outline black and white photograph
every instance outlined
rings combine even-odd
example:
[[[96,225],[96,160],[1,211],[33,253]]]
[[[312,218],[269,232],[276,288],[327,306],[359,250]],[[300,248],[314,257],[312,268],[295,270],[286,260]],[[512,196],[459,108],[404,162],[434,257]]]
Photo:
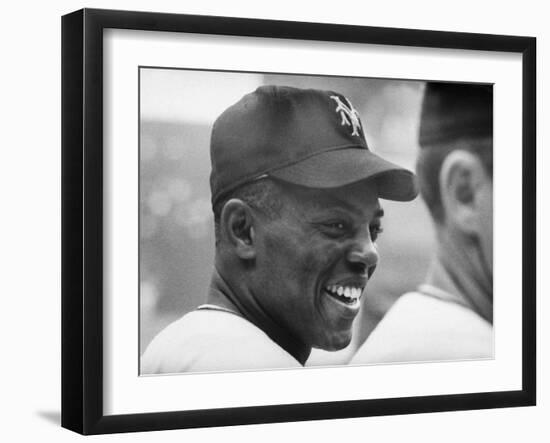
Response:
[[[493,308],[493,85],[484,83],[245,72],[142,66],[139,70],[139,329],[140,375],[269,370],[340,366],[494,359]]]
[[[306,443],[402,442],[407,443],[548,442],[550,409],[549,352],[550,234],[548,123],[550,116],[550,29],[544,2],[444,1],[343,2],[216,0],[189,2],[131,0],[30,2],[6,2],[2,32],[2,262],[1,441],[73,443],[87,437],[95,442]]]
[[[62,312],[63,426],[84,434],[93,434],[529,406],[536,404],[534,173],[535,169],[534,38],[265,20],[106,10],[80,10],[63,17],[63,307]]]

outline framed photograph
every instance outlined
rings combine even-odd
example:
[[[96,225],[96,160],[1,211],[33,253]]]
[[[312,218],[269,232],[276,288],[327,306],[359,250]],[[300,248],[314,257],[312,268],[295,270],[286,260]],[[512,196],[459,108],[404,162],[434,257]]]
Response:
[[[62,17],[62,426],[83,434],[92,434],[535,405],[536,399],[536,233],[535,76],[536,42],[535,38],[217,17],[84,9]]]

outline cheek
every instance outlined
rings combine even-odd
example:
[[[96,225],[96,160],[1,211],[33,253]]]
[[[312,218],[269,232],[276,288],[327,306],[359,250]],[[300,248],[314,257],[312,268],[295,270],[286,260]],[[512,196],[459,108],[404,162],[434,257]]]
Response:
[[[492,189],[488,189],[485,196],[484,206],[484,210],[482,214],[482,218],[481,222],[482,230],[481,234],[484,251],[489,266],[492,270],[493,254],[493,212]]]
[[[492,214],[489,214],[485,222],[483,237],[484,251],[487,258],[488,265],[492,270],[493,258],[493,231]]]
[[[293,232],[291,236],[288,232],[277,235],[273,234],[265,239],[265,256],[269,261],[268,272],[284,273],[284,277],[287,285],[304,288],[317,284],[325,275],[343,256],[344,252],[342,247],[318,238],[314,238],[310,235]]]
[[[284,255],[280,258],[285,261],[293,273],[300,275],[302,279],[306,276],[314,276],[331,265],[342,253],[339,248],[327,242],[305,237],[301,237],[299,240],[287,242],[282,240],[272,246],[277,249],[277,255]]]

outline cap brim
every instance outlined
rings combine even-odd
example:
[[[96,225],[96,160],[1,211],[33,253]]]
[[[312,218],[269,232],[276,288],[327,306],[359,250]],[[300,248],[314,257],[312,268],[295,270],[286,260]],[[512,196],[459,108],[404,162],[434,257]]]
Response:
[[[303,186],[315,188],[332,188],[339,187],[364,180],[376,180],[379,198],[398,201],[411,201],[418,195],[418,187],[415,175],[410,171],[388,161],[371,152],[364,148],[347,148],[327,151],[311,157],[294,164],[269,172],[269,175],[284,181]]]

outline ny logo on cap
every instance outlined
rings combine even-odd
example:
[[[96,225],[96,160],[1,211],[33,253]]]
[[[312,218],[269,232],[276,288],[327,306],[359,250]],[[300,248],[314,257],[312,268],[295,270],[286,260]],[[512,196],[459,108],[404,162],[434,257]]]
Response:
[[[359,119],[359,114],[354,108],[349,99],[345,98],[347,105],[337,96],[334,95],[329,97],[334,100],[338,104],[334,112],[340,112],[341,118],[342,118],[341,125],[352,126],[352,136],[358,136],[360,135],[358,131],[361,127],[361,123]]]

